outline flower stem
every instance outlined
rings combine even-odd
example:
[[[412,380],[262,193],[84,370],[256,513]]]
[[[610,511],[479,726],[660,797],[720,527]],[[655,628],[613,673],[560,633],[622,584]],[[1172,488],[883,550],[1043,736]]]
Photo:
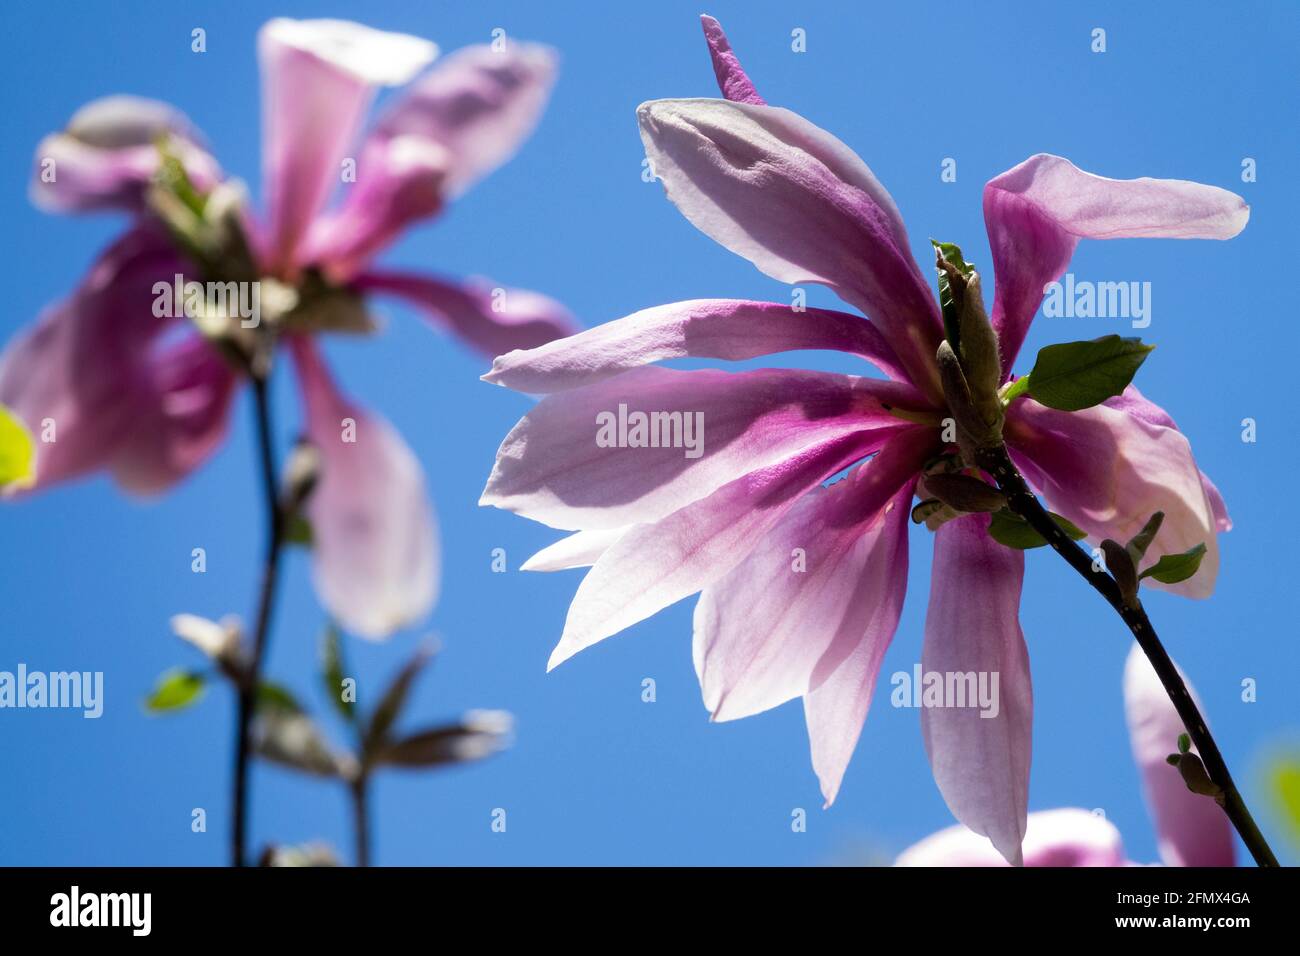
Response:
[[[355,866],[360,867],[370,867],[370,838],[368,818],[368,776],[363,769],[350,785],[354,823],[355,851]]]
[[[271,613],[276,594],[285,527],[284,514],[279,502],[277,474],[275,466],[267,374],[254,373],[252,382],[259,449],[261,482],[263,487],[267,525],[267,540],[253,634],[252,652],[238,690],[237,745],[233,789],[233,830],[231,852],[232,866],[245,866],[248,810],[248,773],[251,750],[251,726],[268,635]]]
[[[1151,663],[1197,750],[1211,779],[1223,792],[1222,808],[1259,866],[1277,867],[1279,863],[1252,817],[1233,780],[1221,753],[1185,683],[1160,641],[1140,601],[1128,607],[1114,578],[1104,571],[1094,570],[1092,557],[1061,529],[1042,506],[1014,465],[1004,444],[977,451],[977,464],[992,476],[1007,497],[1010,510],[1028,522],[1118,613]]]

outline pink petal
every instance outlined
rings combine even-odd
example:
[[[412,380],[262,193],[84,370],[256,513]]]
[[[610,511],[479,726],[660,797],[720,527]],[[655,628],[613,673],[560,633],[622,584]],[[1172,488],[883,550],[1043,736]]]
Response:
[[[570,607],[563,634],[548,662],[548,671],[583,649],[714,583],[736,565],[806,492],[873,450],[870,435],[851,434],[830,438],[779,463],[745,475],[654,523],[637,525],[604,552],[582,582]]]
[[[208,342],[196,336],[191,336],[151,357],[147,373],[151,378],[152,398],[143,404],[128,435],[114,453],[111,465],[115,479],[126,489],[141,495],[162,492],[193,471],[213,453],[226,436],[231,402],[238,379],[233,370]]]
[[[861,160],[839,140],[788,110],[726,100],[653,100],[638,107],[642,139],[656,175],[663,182],[669,197],[697,228],[780,282],[826,284],[876,322],[917,386],[930,394],[939,393],[933,355],[943,332],[936,302],[910,255],[906,231],[892,199]]]
[[[905,424],[885,410],[883,402],[901,403],[912,390],[903,384],[821,372],[786,370],[757,370],[733,374],[711,369],[683,371],[647,366],[601,382],[548,396],[528,413],[503,441],[480,503],[509,510],[554,527],[568,529],[605,529],[658,520],[749,472],[774,465],[819,443],[856,432],[888,430]],[[617,446],[620,419],[639,413],[679,414],[681,431],[670,430],[663,447]]]
[[[724,98],[731,101],[763,105],[766,103],[757,92],[732,49],[720,23],[711,16],[701,14],[701,20],[719,88]]]
[[[447,151],[450,157],[444,195],[451,199],[509,159],[534,128],[546,104],[556,73],[556,55],[547,47],[508,39],[503,50],[486,45],[467,46],[447,56],[384,114],[371,139],[410,136],[429,141]]]
[[[830,487],[816,487],[802,497],[737,566],[702,592],[694,614],[694,659],[705,705],[714,720],[725,721],[753,715],[818,689],[861,643],[883,652],[893,634],[906,585],[906,524],[897,522],[895,511],[909,511],[898,490],[911,482],[935,446],[933,434],[917,429],[887,441],[876,456]],[[853,696],[837,701],[833,692],[820,699],[842,705],[833,716],[853,713]],[[814,731],[812,738],[815,758],[825,739]],[[837,769],[842,773],[852,746]]]
[[[1031,483],[1047,498],[1050,507],[1086,531],[1093,542],[1108,537],[1123,543],[1137,533],[1156,510],[1165,512],[1164,523],[1147,553],[1147,566],[1164,554],[1180,553],[1204,542],[1208,550],[1196,575],[1176,585],[1163,585],[1149,577],[1143,584],[1191,597],[1208,597],[1213,591],[1218,568],[1217,519],[1188,442],[1176,428],[1149,421],[1122,407],[1102,405],[1075,412],[1061,412],[1025,400],[1009,407],[1005,437]]]
[[[264,25],[258,35],[258,51],[263,83],[263,158],[266,202],[269,213],[268,268],[287,273],[297,264],[296,255],[311,223],[343,176],[341,163],[369,107],[376,84],[398,85],[409,80],[437,54],[435,45],[405,34],[386,33],[336,19],[295,21],[278,17]]]
[[[1166,758],[1177,751],[1177,739],[1186,731],[1154,669],[1136,643],[1129,653],[1124,672],[1125,706],[1135,761],[1142,776],[1145,796],[1156,827],[1160,857],[1170,866],[1235,866],[1233,837],[1227,817],[1213,799],[1188,791],[1177,768],[1168,764]]]
[[[1082,171],[1061,157],[1039,153],[987,182],[984,193],[984,211],[996,278],[996,291],[992,321],[999,334],[1004,368],[1009,373],[1043,296],[1044,286],[1062,276],[1080,238],[1232,238],[1245,227],[1250,209],[1240,197],[1221,188],[1180,180],[1151,179],[1113,180]]]
[[[148,368],[151,343],[170,321],[153,316],[155,280],[169,281],[186,267],[160,229],[138,227],[120,238],[105,251],[70,298],[46,310],[34,326],[19,333],[0,356],[0,401],[21,417],[37,441],[37,488],[44,488],[104,466],[157,400]]]
[[[629,528],[621,527],[609,529],[580,531],[566,537],[534,554],[520,566],[520,570],[546,572],[592,566]]]
[[[1000,545],[987,535],[988,515],[971,515],[947,522],[936,532],[930,596],[922,658],[923,674],[943,674],[945,684],[956,675],[987,675],[988,688],[997,674],[995,717],[974,706],[923,707],[921,714],[922,732],[936,783],[955,818],[973,831],[988,837],[1001,855],[1016,866],[1022,862],[1021,843],[1025,833],[1031,745],[1032,693],[1028,657],[1018,618],[1024,563],[1024,553]]]
[[[321,477],[308,501],[307,512],[313,528],[314,581],[323,605],[348,630],[365,638],[380,639],[424,617],[432,607],[437,593],[439,568],[437,533],[420,463],[395,430],[382,418],[357,408],[337,391],[312,339],[297,337],[290,339],[306,407],[306,435],[319,449],[323,460]],[[348,441],[349,424],[355,440]]]
[[[219,180],[221,173],[216,161],[201,147],[201,137],[184,115],[165,103],[119,94],[95,100],[78,110],[64,131],[46,136],[36,148],[30,192],[33,203],[50,212],[82,212],[116,208],[139,212],[143,206],[146,189],[160,166],[159,138],[166,136],[169,150],[176,154],[197,188],[208,189]]]
[[[484,380],[523,392],[537,394],[550,393],[590,384],[642,365],[675,358],[711,358],[737,361],[775,353],[803,349],[829,349],[861,355],[898,381],[906,378],[892,350],[872,323],[859,316],[831,310],[813,309],[798,310],[775,303],[720,299],[698,299],[649,308],[527,351],[518,351],[499,356]]]
[[[1062,808],[1029,814],[1023,847],[1024,865],[1030,867],[1120,867],[1127,865],[1120,833],[1104,816],[1079,808]],[[934,834],[908,848],[895,861],[895,866],[930,867],[1006,867],[1008,863],[985,838],[959,824]]]
[[[491,357],[518,349],[532,349],[576,331],[576,322],[564,306],[541,293],[496,285],[487,279],[477,278],[458,283],[425,275],[372,271],[360,275],[352,286],[360,291],[394,295],[420,307],[432,320],[481,353]]]

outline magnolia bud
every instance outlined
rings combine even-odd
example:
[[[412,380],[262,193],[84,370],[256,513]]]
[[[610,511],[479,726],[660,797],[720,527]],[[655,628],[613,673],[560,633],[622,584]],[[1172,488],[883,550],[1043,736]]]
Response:
[[[1002,373],[998,339],[985,311],[979,272],[972,271],[966,278],[965,289],[961,298],[962,305],[959,322],[959,348],[962,367],[976,407],[987,424],[1001,424],[1002,411],[1001,400],[997,393]]]
[[[988,513],[1001,510],[1007,503],[1005,495],[999,490],[977,478],[966,474],[937,474],[925,476],[922,480],[927,492],[961,513]]]
[[[999,404],[999,415],[995,421],[989,421],[977,410],[961,364],[949,342],[945,340],[940,343],[936,352],[936,360],[947,406],[957,424],[959,433],[959,447],[969,444],[974,447],[962,447],[963,457],[969,462],[973,461],[973,449],[996,446],[1001,442],[1001,417]]]
[[[1117,542],[1111,539],[1104,539],[1100,545],[1105,556],[1107,568],[1118,587],[1125,604],[1131,608],[1137,605],[1138,577],[1135,565],[1127,550]]]

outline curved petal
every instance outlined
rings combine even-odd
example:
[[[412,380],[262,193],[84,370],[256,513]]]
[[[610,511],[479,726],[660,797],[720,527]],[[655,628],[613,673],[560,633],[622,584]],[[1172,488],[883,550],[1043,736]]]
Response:
[[[34,326],[19,333],[0,357],[0,402],[12,408],[36,438],[36,490],[105,466],[140,419],[153,413],[148,403],[158,400],[147,369],[151,344],[169,321],[154,315],[154,281],[170,279],[185,266],[160,230],[140,226],[118,239],[104,252],[72,296],[46,310]]]
[[[942,335],[938,307],[910,254],[906,230],[891,198],[858,156],[836,138],[786,109],[720,100],[653,100],[637,108],[645,150],[669,197],[693,225],[773,278],[790,283],[822,282],[875,320],[917,386],[929,394],[939,394],[933,356]]]
[[[720,23],[711,16],[701,14],[701,21],[719,88],[724,98],[730,101],[766,105],[743,69],[726,36]]]
[[[1025,834],[1031,746],[1032,694],[1028,656],[1018,618],[1024,563],[1024,553],[1003,546],[987,535],[988,515],[970,515],[947,522],[936,532],[931,587],[922,658],[922,673],[941,675],[946,690],[961,691],[938,706],[925,706],[921,713],[922,732],[936,783],[956,820],[989,839],[1006,861],[1019,865],[1022,861],[1021,844]],[[970,699],[971,681],[985,682],[994,706],[986,709]]]
[[[1188,791],[1177,768],[1169,765],[1165,759],[1177,750],[1177,740],[1185,728],[1148,659],[1135,643],[1127,659],[1124,674],[1125,707],[1135,761],[1143,778],[1143,789],[1156,828],[1160,856],[1169,866],[1232,866],[1236,863],[1233,836],[1226,816],[1214,800]],[[1194,699],[1196,691],[1187,683]]]
[[[403,34],[388,33],[340,20],[293,20],[277,17],[262,27],[257,40],[263,87],[263,166],[269,229],[266,267],[280,272],[292,272],[301,241],[341,177],[341,161],[354,139],[377,85],[397,85],[407,82],[436,56],[437,48],[427,41]]]
[[[1078,808],[1063,808],[1029,813],[1023,848],[1025,867],[1121,867],[1127,865],[1120,832],[1104,816]],[[984,838],[960,824],[934,834],[908,848],[895,861],[896,866],[923,867],[1006,867],[1008,862]]]
[[[521,565],[520,570],[546,572],[593,566],[601,555],[629,530],[626,526],[610,529],[579,531],[556,542],[533,555]]]
[[[83,212],[114,208],[137,211],[143,207],[146,189],[160,166],[159,137],[167,136],[168,149],[175,154],[198,189],[209,189],[222,175],[216,162],[201,145],[202,138],[183,114],[163,102],[117,94],[96,100],[77,110],[64,131],[47,136],[37,146],[29,195],[37,206],[51,212]]]
[[[737,566],[703,591],[695,609],[693,655],[705,705],[714,720],[725,721],[751,716],[816,690],[863,643],[882,652],[892,638],[906,585],[906,523],[896,521],[903,485],[908,486],[936,445],[932,435],[917,429],[890,439],[870,461],[854,469],[846,479],[812,490],[801,498]],[[811,731],[815,761],[823,736]],[[852,699],[839,701],[844,712],[852,712]],[[820,698],[830,704],[837,695],[831,693]]]
[[[1048,499],[1054,510],[1081,527],[1093,542],[1108,537],[1123,543],[1136,534],[1155,511],[1163,511],[1166,517],[1148,552],[1148,564],[1165,554],[1180,553],[1204,542],[1208,550],[1196,575],[1176,585],[1163,585],[1149,577],[1143,584],[1191,597],[1208,597],[1213,591],[1218,569],[1217,520],[1187,439],[1176,428],[1152,422],[1122,407],[1101,405],[1075,412],[1061,412],[1024,400],[1010,405],[1004,435],[1031,483]]]
[[[576,653],[709,586],[735,566],[802,496],[822,481],[873,451],[871,435],[853,434],[828,439],[770,467],[751,472],[654,523],[637,525],[604,552],[583,580],[569,608],[564,631],[548,662],[549,671]]]
[[[577,331],[576,321],[564,306],[541,293],[499,286],[486,279],[475,278],[459,283],[439,279],[431,276],[406,273],[370,271],[359,276],[352,286],[360,291],[391,294],[418,306],[432,319],[469,346],[490,357],[520,349],[532,349]]]
[[[297,337],[290,339],[306,407],[306,432],[322,456],[321,476],[307,503],[307,513],[313,528],[313,577],[323,605],[348,630],[368,639],[382,638],[428,614],[437,594],[439,567],[437,533],[420,463],[395,430],[382,417],[362,411],[338,393],[312,339]]]
[[[112,456],[111,467],[114,477],[124,488],[140,495],[162,492],[193,471],[211,455],[227,435],[230,406],[238,379],[229,365],[207,342],[197,336],[191,336],[151,357],[145,373],[150,379],[151,399],[143,403],[130,431]]]
[[[479,504],[502,508],[561,529],[605,529],[656,521],[749,472],[773,465],[829,438],[866,431],[889,429],[904,424],[884,407],[905,400],[912,389],[902,384],[822,372],[771,369],[731,373],[711,369],[683,371],[647,366],[601,382],[548,396],[523,417],[503,442]]]
[[[824,309],[797,309],[775,303],[720,299],[699,299],[652,307],[531,350],[499,355],[484,380],[526,393],[545,394],[587,385],[645,364],[682,357],[711,358],[737,361],[780,352],[807,349],[838,350],[865,357],[896,381],[906,378],[895,355],[874,324],[857,315]]]
[[[987,182],[984,192],[984,213],[996,278],[996,290],[992,319],[1000,340],[1004,372],[1010,371],[1043,296],[1044,286],[1062,276],[1080,238],[1194,238],[1229,239],[1242,230],[1250,213],[1244,199],[1224,189],[1181,180],[1151,179],[1114,180],[1084,172],[1062,157],[1039,153]]]
[[[435,144],[449,155],[444,194],[449,199],[460,195],[473,183],[506,162],[533,131],[543,111],[555,79],[558,57],[546,46],[509,40],[503,50],[487,45],[471,45],[446,56],[387,111],[377,125],[371,140],[407,135]]]

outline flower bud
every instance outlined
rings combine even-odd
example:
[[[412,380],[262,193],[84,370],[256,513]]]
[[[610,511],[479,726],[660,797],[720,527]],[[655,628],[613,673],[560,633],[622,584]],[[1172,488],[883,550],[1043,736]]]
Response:
[[[989,513],[1001,510],[1007,503],[1005,495],[996,488],[973,476],[964,474],[936,474],[925,476],[922,480],[925,490],[931,495],[958,511],[966,513]]]
[[[1131,608],[1137,605],[1138,579],[1137,570],[1126,548],[1112,539],[1104,539],[1100,545],[1105,557],[1107,568],[1118,587],[1125,604]]]

